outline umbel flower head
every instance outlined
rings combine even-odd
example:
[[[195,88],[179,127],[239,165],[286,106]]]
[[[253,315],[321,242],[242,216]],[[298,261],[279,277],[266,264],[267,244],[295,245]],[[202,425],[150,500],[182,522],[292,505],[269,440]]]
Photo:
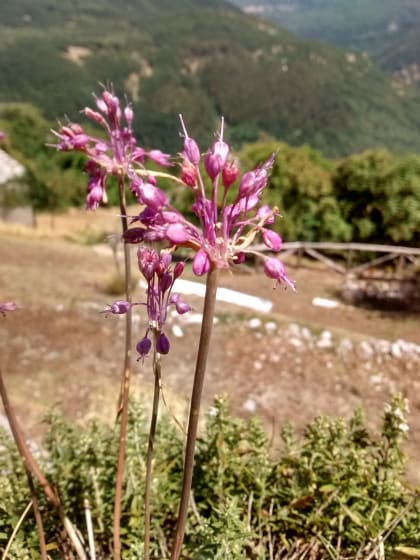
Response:
[[[52,131],[59,141],[55,148],[60,151],[77,151],[85,153],[88,159],[85,169],[89,177],[86,204],[87,209],[96,209],[101,202],[107,202],[106,185],[108,176],[114,176],[121,179],[127,177],[136,177],[136,173],[139,169],[145,171],[144,162],[146,157],[159,164],[165,166],[169,165],[169,156],[159,150],[153,150],[147,151],[137,145],[132,129],[133,111],[128,103],[122,109],[118,99],[113,92],[105,89],[100,97],[96,99],[96,110],[86,107],[83,112],[85,116],[102,127],[105,132],[105,139],[95,137],[87,134],[79,124],[69,122],[58,131]],[[139,178],[139,187],[145,182]]]
[[[142,226],[129,229],[125,235],[125,240],[132,243],[158,241],[166,240],[171,247],[184,246],[194,249],[193,270],[196,275],[204,275],[213,267],[222,269],[243,262],[247,253],[255,253],[252,247],[257,235],[261,235],[264,244],[275,253],[281,249],[282,241],[279,235],[267,227],[273,224],[278,210],[261,204],[261,195],[266,186],[275,155],[254,169],[243,174],[235,187],[239,174],[238,166],[230,155],[230,148],[223,138],[223,119],[216,140],[203,156],[195,140],[189,136],[181,116],[184,139],[183,150],[181,154],[181,179],[186,188],[190,188],[194,196],[192,210],[201,225],[197,226],[188,220],[170,204],[165,193],[153,185],[142,199],[145,207],[135,219]],[[265,260],[264,269],[267,276],[294,289],[294,283],[289,279],[281,262],[275,258],[270,258],[260,255]],[[200,163],[203,158],[204,175],[201,170]],[[210,182],[210,189],[205,187]]]

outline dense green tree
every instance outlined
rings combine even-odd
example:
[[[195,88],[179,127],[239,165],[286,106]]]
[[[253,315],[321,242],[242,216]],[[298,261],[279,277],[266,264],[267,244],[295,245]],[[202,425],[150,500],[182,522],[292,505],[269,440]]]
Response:
[[[365,241],[383,243],[414,243],[419,240],[420,224],[420,158],[416,156],[398,158],[386,150],[371,150],[346,158],[337,166],[333,176],[334,192],[344,217],[353,229],[352,237],[354,241]]]
[[[325,159],[320,153],[305,146],[298,148],[293,148],[285,144],[279,144],[273,141],[268,141],[249,145],[243,150],[241,158],[246,166],[254,166],[268,158],[271,153],[278,151],[270,177],[268,188],[265,192],[265,200],[268,204],[278,206],[282,219],[277,221],[277,227],[286,241],[301,240],[315,241],[328,240],[349,240],[351,236],[351,229],[343,219],[332,189],[331,175],[332,163]]]

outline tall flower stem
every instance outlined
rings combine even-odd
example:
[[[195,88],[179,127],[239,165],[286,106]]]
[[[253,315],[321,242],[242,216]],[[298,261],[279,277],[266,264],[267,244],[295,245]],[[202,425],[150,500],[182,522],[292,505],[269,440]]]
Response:
[[[121,516],[121,506],[125,457],[128,416],[128,407],[131,371],[132,322],[132,312],[130,307],[127,312],[125,318],[125,341],[124,364],[122,376],[118,410],[118,415],[120,415],[120,431],[115,490],[113,535],[114,547],[114,560],[120,560],[121,556],[120,524]],[[125,296],[127,302],[131,303],[131,273],[130,246],[124,242],[124,262],[125,284]],[[121,218],[122,230],[123,234],[128,230],[124,180],[121,178],[119,182],[119,195]]]
[[[219,270],[213,266],[209,271],[207,277],[202,324],[192,392],[189,416],[183,475],[182,491],[172,552],[171,560],[178,560],[180,556],[185,532],[192,482],[194,463],[194,458],[202,393],[212,331],[216,300],[216,296],[219,276]]]
[[[151,420],[148,441],[148,446],[146,462],[146,476],[144,502],[145,515],[144,524],[144,560],[149,560],[150,556],[150,530],[151,518],[150,505],[153,455],[158,413],[160,391],[161,379],[161,370],[160,355],[156,350],[156,331],[154,331],[154,350],[153,361],[154,383],[154,389]]]

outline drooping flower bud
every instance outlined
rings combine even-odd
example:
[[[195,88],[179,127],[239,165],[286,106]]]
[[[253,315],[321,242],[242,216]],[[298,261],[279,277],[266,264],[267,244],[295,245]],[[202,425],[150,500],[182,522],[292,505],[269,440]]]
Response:
[[[165,334],[162,331],[158,336],[156,342],[156,350],[158,353],[166,355],[169,352],[170,348],[170,343],[168,339]]]
[[[218,140],[213,144],[212,149],[212,153],[220,158],[221,167],[224,167],[227,161],[227,160],[229,153],[229,146],[222,140]]]
[[[273,279],[280,283],[286,284],[294,290],[295,290],[295,283],[289,279],[286,273],[285,268],[282,262],[276,258],[267,258],[264,262],[264,272],[268,277]]]
[[[267,247],[273,251],[277,252],[280,251],[282,244],[282,238],[275,232],[271,230],[263,229],[261,233],[262,238],[264,243]]]
[[[139,354],[139,359],[144,359],[145,356],[150,352],[151,346],[152,344],[150,339],[146,336],[140,340],[136,345],[136,349]]]
[[[201,276],[207,273],[210,269],[210,262],[208,256],[204,250],[200,249],[195,255],[193,260],[192,269],[197,276]]]
[[[111,304],[106,306],[106,308],[100,313],[105,313],[105,314],[109,313],[114,314],[123,314],[127,313],[130,308],[132,307],[132,303],[129,302],[124,300],[116,300],[115,302]]]

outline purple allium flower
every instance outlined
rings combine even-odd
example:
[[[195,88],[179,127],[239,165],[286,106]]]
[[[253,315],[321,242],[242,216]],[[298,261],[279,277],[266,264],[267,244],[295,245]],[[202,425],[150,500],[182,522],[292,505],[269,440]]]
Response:
[[[7,301],[7,302],[0,303],[0,315],[1,315],[5,316],[7,312],[10,312],[14,311],[18,309],[18,307],[16,303],[11,301]]]
[[[116,300],[115,302],[111,304],[107,304],[106,308],[102,311],[101,312],[101,313],[110,314],[108,313],[114,314],[118,314],[118,315],[127,313],[129,309],[133,307],[135,305],[140,305],[137,303],[131,303],[127,301],[123,300]]]
[[[139,359],[144,358],[149,352],[151,347],[150,340],[148,336],[150,329],[156,333],[156,351],[162,354],[169,353],[170,343],[163,331],[167,316],[167,311],[169,306],[173,305],[179,314],[183,314],[190,310],[190,306],[181,300],[180,295],[172,292],[172,290],[175,280],[180,277],[184,269],[184,265],[180,262],[176,263],[172,270],[171,266],[172,258],[168,252],[163,252],[159,253],[152,249],[144,247],[140,247],[137,252],[139,268],[147,283],[146,296],[147,294],[147,302],[146,304],[149,324],[145,335],[139,342],[136,348],[139,354]]]
[[[132,181],[136,181],[138,171],[144,171],[144,162],[145,156],[163,166],[169,166],[169,155],[157,150],[146,151],[138,146],[132,132],[133,111],[129,103],[121,110],[119,99],[110,91],[104,90],[100,98],[96,98],[97,111],[88,107],[83,110],[86,117],[98,124],[103,128],[106,134],[106,139],[97,138],[86,133],[80,125],[75,123],[69,123],[61,128],[58,132],[52,131],[59,140],[56,149],[62,151],[79,151],[85,153],[88,158],[86,166],[86,171],[89,177],[86,205],[87,209],[96,209],[101,202],[107,203],[106,188],[107,177],[112,176],[128,178]],[[137,195],[137,188],[143,195],[138,197],[140,203],[147,204],[157,196],[153,189],[150,189],[151,180],[144,182],[140,178],[131,190]],[[143,196],[147,201],[143,202]]]
[[[135,228],[134,232],[128,231],[125,236],[126,242],[166,240],[171,247],[182,246],[191,248],[196,252],[192,265],[194,273],[200,276],[205,274],[212,268],[227,268],[232,264],[243,262],[247,253],[256,253],[251,247],[257,235],[261,235],[264,244],[272,251],[276,252],[281,249],[282,241],[278,234],[266,227],[273,224],[279,209],[260,204],[262,193],[266,185],[274,159],[274,154],[254,169],[243,174],[239,181],[236,196],[231,192],[239,174],[238,166],[229,158],[230,150],[228,145],[223,139],[223,118],[218,138],[204,155],[204,169],[211,186],[208,193],[206,189],[206,182],[199,167],[200,150],[196,142],[189,136],[181,116],[181,123],[184,135],[184,144],[182,153],[181,176],[182,182],[192,188],[194,199],[192,209],[200,223],[200,228],[189,221],[171,205],[162,191],[151,189],[147,196],[139,189],[138,199],[147,207],[136,219],[145,229]],[[274,278],[291,287],[295,286],[284,272]],[[227,201],[228,190],[231,203]],[[265,261],[265,255],[259,254]]]
[[[5,136],[5,133],[4,132],[0,130],[0,142],[4,140]]]
[[[267,276],[277,281],[277,283],[281,283],[292,288],[294,291],[295,287],[295,283],[288,278],[285,269],[284,265],[279,259],[275,258],[266,258],[264,264],[264,271]]]

